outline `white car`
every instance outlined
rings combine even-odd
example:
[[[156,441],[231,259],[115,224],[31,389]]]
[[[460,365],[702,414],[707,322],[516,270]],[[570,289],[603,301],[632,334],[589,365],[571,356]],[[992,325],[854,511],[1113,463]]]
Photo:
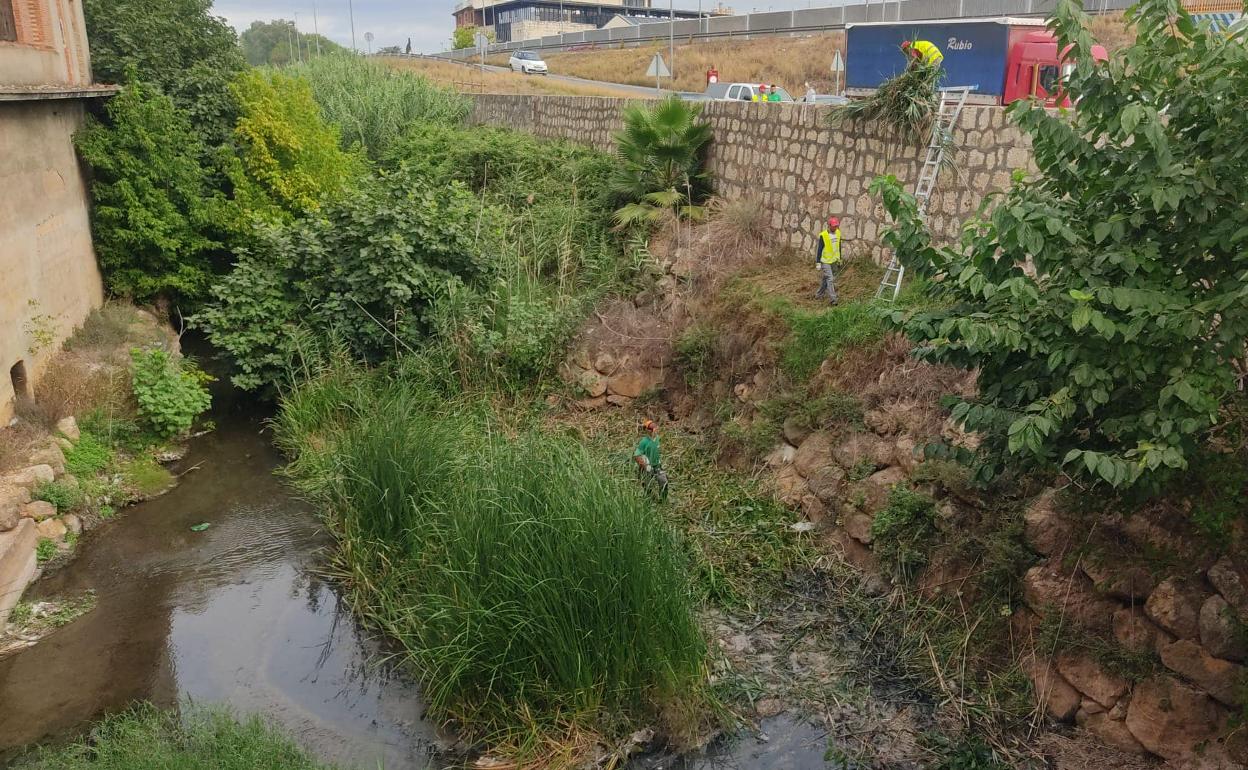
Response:
[[[510,57],[509,66],[513,72],[520,72],[524,74],[540,74],[544,75],[548,74],[548,69],[547,65],[537,53],[530,51],[517,51]]]

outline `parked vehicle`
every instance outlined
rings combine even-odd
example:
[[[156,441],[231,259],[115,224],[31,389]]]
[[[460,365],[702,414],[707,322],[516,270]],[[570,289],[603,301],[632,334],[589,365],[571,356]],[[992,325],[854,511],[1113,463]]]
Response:
[[[509,61],[509,65],[512,71],[527,74],[548,74],[548,67],[544,60],[536,52],[520,50],[512,54]]]
[[[759,84],[755,83],[713,83],[708,86],[702,97],[707,100],[752,101],[754,96],[757,91]],[[773,86],[780,91],[780,102],[795,102],[794,98],[782,87]]]
[[[908,61],[899,48],[905,40],[926,40],[935,44],[943,55],[944,87],[971,86],[975,88],[967,102],[1002,105],[1033,96],[1052,106],[1069,105],[1069,99],[1061,93],[1061,84],[1075,63],[1059,53],[1057,39],[1041,19],[1000,17],[996,18],[933,22],[896,22],[847,24],[846,69],[847,96],[865,96],[905,69]],[[1094,55],[1098,61],[1108,58],[1104,48],[1096,45]]]

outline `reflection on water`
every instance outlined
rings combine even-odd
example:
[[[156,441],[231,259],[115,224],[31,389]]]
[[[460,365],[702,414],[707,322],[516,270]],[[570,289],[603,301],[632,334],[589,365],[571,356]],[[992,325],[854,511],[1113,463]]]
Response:
[[[229,704],[243,712],[266,714],[320,756],[354,767],[421,768],[429,766],[435,731],[421,720],[419,693],[412,683],[378,665],[376,647],[364,638],[332,587],[314,573],[327,543],[314,518],[271,473],[279,460],[262,433],[260,422],[242,415],[224,415],[216,432],[197,441],[180,469],[196,467],[171,494],[127,511],[124,517],[84,536],[76,562],[34,587],[36,596],[96,589],[97,609],[30,649],[0,662],[0,750],[78,732],[91,720],[140,699],[171,707],[182,700]],[[189,530],[202,521],[212,525],[202,533]]]

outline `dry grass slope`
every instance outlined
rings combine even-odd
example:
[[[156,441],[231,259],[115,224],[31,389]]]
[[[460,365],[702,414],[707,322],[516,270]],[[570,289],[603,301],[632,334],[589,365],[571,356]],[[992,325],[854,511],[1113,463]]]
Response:
[[[381,59],[389,66],[398,69],[416,72],[429,78],[437,84],[451,87],[461,92],[484,93],[583,96],[600,96],[630,98],[637,98],[636,94],[606,86],[573,83],[552,79],[517,74],[487,71],[483,72],[476,67],[428,59],[414,59],[393,57]]]
[[[719,70],[721,82],[764,82],[780,84],[798,96],[804,89],[803,83],[809,81],[822,93],[832,89],[830,67],[835,50],[844,51],[844,35],[840,32],[809,37],[744,40],[721,40],[678,45],[675,58],[677,79],[673,87],[681,91],[702,91],[705,86],[705,73],[712,65]],[[654,80],[644,75],[651,59],[656,51],[668,59],[668,46],[651,45],[634,48],[598,50],[547,55],[552,72],[594,80],[653,86]]]

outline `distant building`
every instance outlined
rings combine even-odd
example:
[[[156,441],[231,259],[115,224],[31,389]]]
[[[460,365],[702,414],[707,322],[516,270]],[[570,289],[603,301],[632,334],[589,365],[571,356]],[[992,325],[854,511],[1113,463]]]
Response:
[[[541,38],[545,36],[594,30],[605,27],[619,14],[643,22],[664,20],[674,15],[677,19],[698,19],[698,12],[651,7],[653,0],[598,0],[594,2],[578,0],[461,0],[454,12],[456,27],[474,26],[492,30],[498,43]]]
[[[113,94],[117,89],[93,84],[81,1],[77,0],[0,0],[0,158],[0,188],[6,192],[0,200],[0,428],[13,416],[16,399],[37,395],[42,372],[65,338],[103,301],[103,288],[91,240],[87,190],[74,149],[73,134],[82,126],[86,101]]]

